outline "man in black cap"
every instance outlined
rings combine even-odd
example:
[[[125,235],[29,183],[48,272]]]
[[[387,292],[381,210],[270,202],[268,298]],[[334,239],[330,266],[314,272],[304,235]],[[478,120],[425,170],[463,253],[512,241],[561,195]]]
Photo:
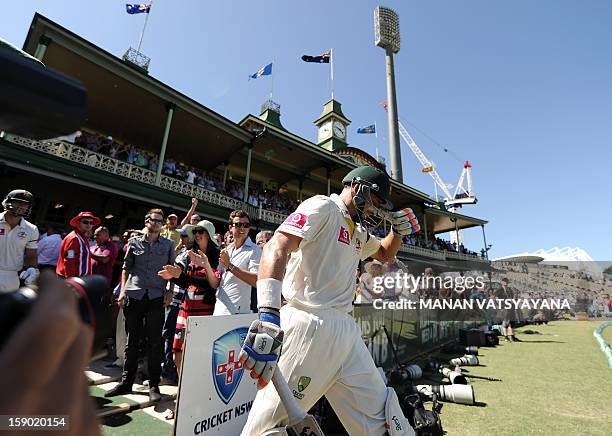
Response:
[[[259,319],[253,322],[240,354],[240,360],[258,381],[259,390],[242,435],[253,435],[286,423],[287,414],[274,387],[268,385],[277,363],[302,408],[308,411],[323,394],[331,404],[349,434],[367,434],[414,435],[413,430],[403,415],[395,392],[386,386],[361,338],[359,327],[350,315],[355,287],[355,272],[359,261],[371,257],[384,262],[395,258],[403,237],[420,229],[411,208],[389,213],[390,180],[385,171],[369,166],[353,169],[343,180],[344,190],[338,195],[317,195],[303,202],[280,226],[263,250],[257,283]],[[376,225],[376,217],[379,225],[383,217],[391,222],[392,231],[380,241],[369,233],[368,228]],[[281,292],[287,303],[281,309]]]

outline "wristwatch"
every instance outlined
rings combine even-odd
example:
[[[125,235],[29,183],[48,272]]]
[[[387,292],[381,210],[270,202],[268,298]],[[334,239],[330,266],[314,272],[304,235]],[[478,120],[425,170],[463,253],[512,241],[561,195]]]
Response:
[[[228,271],[231,272],[232,272],[235,267],[235,264],[234,266],[231,262],[228,267]]]

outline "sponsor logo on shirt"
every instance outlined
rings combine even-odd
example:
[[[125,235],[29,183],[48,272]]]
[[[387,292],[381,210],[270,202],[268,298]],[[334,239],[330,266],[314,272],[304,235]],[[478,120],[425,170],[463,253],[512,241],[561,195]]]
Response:
[[[67,256],[65,256],[69,259],[72,259],[76,258],[76,254],[74,250],[68,250],[67,252]]]
[[[345,244],[350,245],[350,238],[348,230],[341,226],[340,229],[339,234],[338,241]]]
[[[20,239],[25,239],[27,235],[28,234],[24,231],[20,231],[17,235]]]
[[[293,212],[295,213],[290,214],[283,223],[283,225],[285,225],[301,229],[305,226],[308,220],[308,216],[301,213]]]

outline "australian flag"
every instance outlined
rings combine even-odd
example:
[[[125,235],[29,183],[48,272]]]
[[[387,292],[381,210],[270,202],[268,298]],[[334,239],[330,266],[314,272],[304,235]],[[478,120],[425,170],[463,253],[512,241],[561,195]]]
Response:
[[[251,75],[249,75],[249,79],[256,79],[261,76],[270,75],[272,74],[272,63],[269,64],[261,68],[255,73]]]
[[[358,135],[359,134],[375,134],[376,132],[376,128],[375,124],[373,124],[371,125],[365,127],[359,128],[357,130]]]
[[[331,54],[330,51],[327,51],[318,56],[302,55],[301,59],[306,62],[323,63],[330,63]]]
[[[129,14],[150,13],[151,4],[126,4],[126,12]]]

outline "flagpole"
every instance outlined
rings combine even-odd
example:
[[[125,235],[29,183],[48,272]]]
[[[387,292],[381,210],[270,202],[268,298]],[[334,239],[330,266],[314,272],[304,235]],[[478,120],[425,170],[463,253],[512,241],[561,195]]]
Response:
[[[331,98],[333,101],[334,97],[334,76],[333,72],[334,72],[333,62],[334,57],[333,56],[333,48],[330,48],[330,60],[331,80]]]
[[[274,81],[275,71],[275,66],[274,68],[275,59],[273,59],[272,65],[271,84],[270,99],[272,102],[273,98]]]
[[[375,120],[375,137],[378,138],[377,133],[378,129],[377,131],[377,125]]]
[[[140,53],[140,51],[143,39],[147,24],[150,13],[151,7],[152,9],[153,0],[151,0],[151,2],[149,4],[149,12],[146,13],[146,16],[142,31],[140,37],[138,45],[137,52]]]

